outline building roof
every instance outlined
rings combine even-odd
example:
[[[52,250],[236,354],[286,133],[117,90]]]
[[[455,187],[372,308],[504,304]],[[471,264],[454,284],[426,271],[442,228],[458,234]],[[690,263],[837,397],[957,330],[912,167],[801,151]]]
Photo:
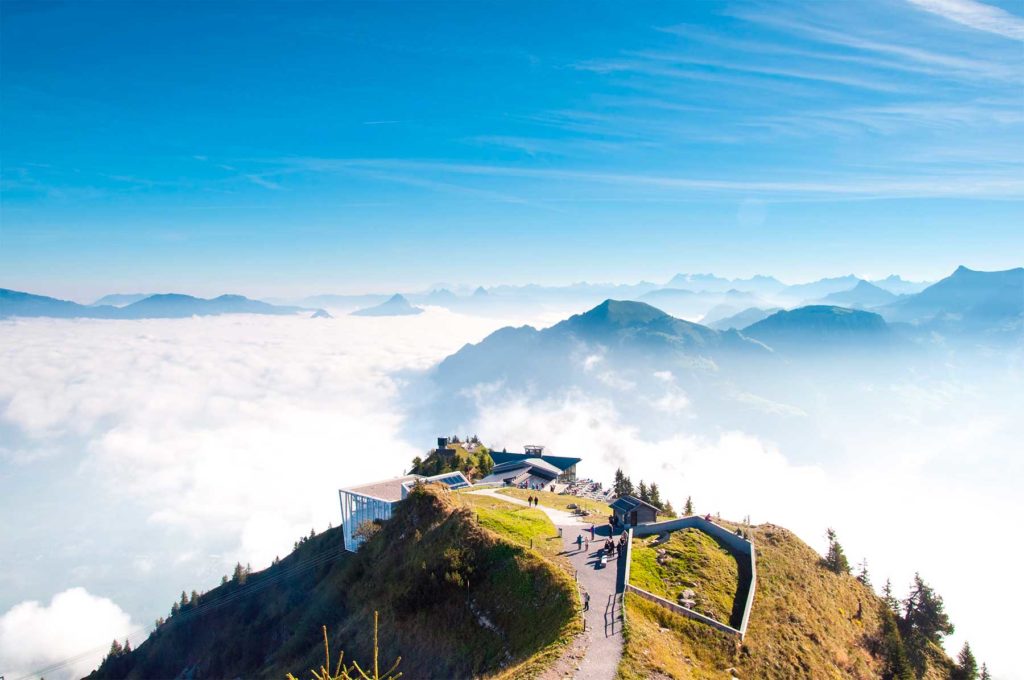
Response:
[[[515,460],[509,461],[495,465],[491,472],[496,473],[506,472],[517,469],[528,467],[549,472],[555,476],[560,475],[563,470],[545,460],[538,458],[528,458],[521,460]]]
[[[563,472],[574,465],[580,462],[581,458],[577,458],[558,456],[551,456],[545,455],[540,459],[533,453],[514,453],[491,451],[490,455],[496,466],[504,463],[516,461],[535,460],[541,460],[554,466],[561,472]]]
[[[656,512],[661,512],[658,508],[640,499],[633,496],[627,495],[616,499],[609,505],[613,510],[621,512],[630,512],[641,506],[652,509]]]
[[[406,475],[401,477],[345,488],[342,491],[387,501],[398,501],[402,499],[402,490],[404,484],[422,478],[418,475]]]
[[[345,492],[369,497],[388,502],[400,501],[404,498],[403,489],[407,491],[414,483],[421,482],[426,483],[437,482],[445,484],[449,489],[458,489],[471,486],[470,482],[461,471],[455,471],[428,477],[412,474],[396,478],[340,489]]]

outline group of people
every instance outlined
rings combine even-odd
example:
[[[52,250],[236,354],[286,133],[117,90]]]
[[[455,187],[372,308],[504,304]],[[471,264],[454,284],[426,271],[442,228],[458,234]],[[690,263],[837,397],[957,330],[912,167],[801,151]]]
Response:
[[[527,500],[530,507],[536,507],[539,503],[539,498],[535,497],[531,495],[532,496],[529,496]]]

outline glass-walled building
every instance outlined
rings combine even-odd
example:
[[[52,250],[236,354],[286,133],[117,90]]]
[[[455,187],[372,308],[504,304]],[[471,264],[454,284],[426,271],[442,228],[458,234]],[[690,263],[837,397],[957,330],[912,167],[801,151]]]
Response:
[[[460,472],[451,472],[429,477],[417,475],[408,475],[401,477],[339,490],[342,516],[342,525],[345,546],[348,551],[355,552],[364,540],[355,535],[359,527],[367,522],[390,519],[395,506],[408,495],[408,490],[417,483],[425,483],[436,482],[444,484],[452,490],[470,486],[469,480]]]

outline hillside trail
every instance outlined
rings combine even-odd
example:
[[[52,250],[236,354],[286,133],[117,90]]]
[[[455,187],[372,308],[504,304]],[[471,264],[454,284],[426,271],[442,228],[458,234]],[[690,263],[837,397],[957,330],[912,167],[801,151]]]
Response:
[[[612,680],[615,676],[623,651],[622,595],[624,588],[624,553],[620,559],[611,559],[605,567],[600,567],[600,548],[609,535],[609,525],[595,526],[595,540],[581,550],[576,543],[578,535],[588,540],[592,523],[564,511],[539,505],[535,508],[542,510],[562,532],[564,554],[572,564],[583,592],[590,595],[590,609],[585,612],[586,630],[583,634],[585,650],[581,659],[571,668],[562,671],[563,663],[555,664],[559,672],[554,677],[569,676],[597,680]],[[530,506],[526,501],[499,493],[493,489],[481,489],[471,492],[492,497],[517,505]]]

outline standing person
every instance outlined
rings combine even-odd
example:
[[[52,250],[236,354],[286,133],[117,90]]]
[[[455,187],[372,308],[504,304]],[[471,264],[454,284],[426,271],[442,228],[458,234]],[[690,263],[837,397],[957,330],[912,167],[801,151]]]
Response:
[[[528,500],[528,504],[531,508],[533,504],[533,497],[534,496],[530,495],[527,500]]]
[[[590,596],[589,592],[585,592],[584,595],[584,602],[583,611],[588,611],[590,606]]]
[[[578,550],[582,550],[583,544],[584,539],[582,534],[579,534],[576,540],[576,542],[578,546]]]
[[[594,540],[595,536],[595,528],[593,524],[591,524],[590,529],[591,540]]]

